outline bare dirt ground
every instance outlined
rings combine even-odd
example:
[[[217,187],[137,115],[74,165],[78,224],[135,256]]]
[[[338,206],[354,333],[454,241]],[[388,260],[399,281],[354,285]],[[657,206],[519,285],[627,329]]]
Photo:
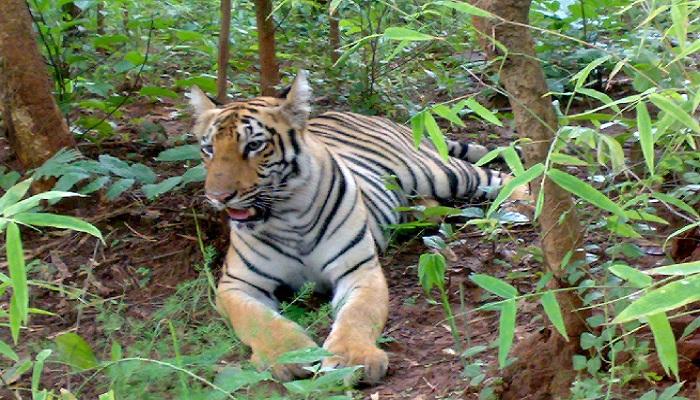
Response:
[[[204,205],[201,185],[191,185],[184,191],[169,192],[152,203],[137,195],[128,193],[115,203],[94,197],[61,206],[60,210],[86,219],[99,227],[110,245],[105,248],[95,239],[86,235],[63,232],[39,233],[24,231],[25,250],[30,259],[40,260],[45,267],[32,272],[36,278],[61,286],[82,288],[102,299],[118,299],[127,306],[128,315],[148,320],[179,284],[197,276],[196,264],[201,261],[193,213],[197,214],[204,241],[223,252],[227,242],[223,219]],[[453,350],[453,339],[440,306],[428,303],[417,278],[418,256],[427,250],[419,239],[409,239],[398,243],[382,260],[389,281],[391,310],[385,333],[391,364],[386,379],[378,386],[361,388],[365,397],[375,399],[478,399],[479,388],[471,388],[462,376],[463,366]],[[468,275],[475,272],[508,278],[523,292],[533,289],[539,264],[533,257],[516,253],[517,244],[537,245],[536,235],[530,226],[516,227],[497,244],[488,241],[478,231],[466,230],[459,234],[460,244],[453,248],[457,259],[449,265],[449,285],[452,304],[457,313],[468,312],[457,321],[463,338],[469,338],[471,345],[492,345],[497,338],[498,316],[495,312],[468,313],[482,303],[482,290],[469,283]],[[54,316],[33,316],[28,329],[23,332],[25,343],[49,340],[64,332],[76,332],[94,344],[103,336],[103,326],[97,319],[97,308],[76,306],[76,301],[52,291],[35,288],[31,292],[32,306],[52,312]],[[154,162],[152,158],[168,144],[143,145],[134,141],[136,126],[121,126],[122,138],[101,145],[83,144],[80,149],[90,158],[105,152],[117,155],[134,153],[133,159],[153,167],[164,177],[183,172],[178,167]],[[189,128],[189,122],[175,119],[172,107],[141,104],[125,110],[164,128],[163,134],[167,139],[181,134]],[[527,304],[519,309],[516,342],[530,333],[540,330],[547,323],[540,308]],[[47,387],[75,388],[84,377],[69,374],[66,367],[50,365],[44,373],[43,384]],[[509,130],[489,132],[478,122],[469,125],[470,138],[489,142],[488,133],[494,133],[506,141],[513,135]],[[496,350],[492,347],[479,357],[491,368],[495,368]],[[140,266],[148,266],[151,278],[144,286]],[[690,363],[684,379],[697,376],[698,368]],[[5,389],[0,389],[0,399],[14,397]],[[21,386],[28,387],[29,373],[23,376]],[[695,390],[692,382],[686,390],[691,399]],[[487,381],[498,382],[497,374],[493,372]],[[650,265],[659,260],[658,256],[648,256]]]

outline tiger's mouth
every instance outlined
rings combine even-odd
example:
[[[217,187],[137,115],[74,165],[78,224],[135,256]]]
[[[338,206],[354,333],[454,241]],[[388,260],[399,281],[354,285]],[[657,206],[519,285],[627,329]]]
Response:
[[[230,220],[237,222],[249,222],[256,221],[260,220],[264,218],[264,214],[263,210],[253,207],[248,208],[244,209],[240,209],[227,207],[226,211]]]

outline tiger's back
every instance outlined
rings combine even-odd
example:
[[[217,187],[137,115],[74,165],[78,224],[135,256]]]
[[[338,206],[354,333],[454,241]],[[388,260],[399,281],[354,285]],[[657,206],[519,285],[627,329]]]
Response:
[[[505,175],[494,171],[475,169],[470,162],[478,160],[487,150],[482,146],[452,141],[448,141],[450,158],[444,161],[430,142],[425,139],[417,149],[414,144],[411,129],[382,117],[368,116],[347,112],[327,112],[309,120],[306,130],[307,134],[317,137],[344,164],[350,169],[362,193],[362,197],[369,215],[369,222],[378,247],[385,248],[387,244],[385,231],[387,226],[405,221],[406,213],[400,213],[397,208],[411,204],[412,198],[431,199],[441,202],[459,199],[474,199],[489,198],[495,191],[487,189],[501,186]]]

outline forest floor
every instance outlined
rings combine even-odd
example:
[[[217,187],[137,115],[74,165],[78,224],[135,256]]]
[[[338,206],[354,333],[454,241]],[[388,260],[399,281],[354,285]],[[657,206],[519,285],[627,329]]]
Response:
[[[61,206],[61,210],[88,220],[100,228],[108,245],[104,246],[88,235],[65,232],[23,233],[27,259],[35,260],[30,266],[30,276],[62,291],[32,287],[32,306],[55,314],[33,316],[23,336],[24,353],[34,352],[64,332],[76,332],[89,342],[99,359],[109,359],[113,341],[118,341],[127,353],[130,345],[142,339],[134,329],[126,329],[138,321],[154,321],[181,284],[202,278],[202,254],[198,239],[218,250],[212,266],[213,276],[218,277],[220,261],[227,244],[227,229],[223,218],[205,205],[201,185],[192,184],[186,190],[170,192],[151,202],[130,191],[114,203],[94,196]],[[390,316],[384,334],[383,346],[391,356],[388,376],[377,386],[361,388],[362,396],[373,399],[479,398],[479,387],[470,387],[462,374],[464,366],[453,349],[454,342],[440,305],[429,302],[418,281],[417,270],[418,256],[428,250],[416,236],[409,236],[395,243],[382,260],[390,288]],[[482,291],[467,280],[470,273],[485,273],[505,278],[523,292],[531,291],[538,278],[539,263],[532,255],[518,251],[528,245],[537,245],[537,234],[530,225],[518,225],[493,240],[474,229],[461,230],[452,249],[457,257],[449,266],[449,290],[463,338],[468,338],[470,345],[484,345],[490,348],[477,357],[495,372],[496,350],[493,345],[498,335],[498,314],[493,312],[468,313],[483,304]],[[157,142],[142,144],[135,139],[142,136],[137,126],[118,127],[119,136],[98,146],[84,142],[80,147],[86,156],[95,157],[99,154],[130,155],[131,159],[148,165],[165,177],[183,173],[176,165],[153,162],[153,157],[168,146]],[[46,366],[42,381],[47,388],[66,388],[75,392],[82,387],[83,398],[96,398],[95,394],[109,386],[108,379],[70,371],[67,366],[53,363]],[[183,107],[175,104],[136,104],[125,108],[125,114],[161,127],[166,138],[181,135],[189,129],[189,121],[178,118],[176,112]],[[516,342],[528,334],[542,329],[547,323],[542,311],[532,303],[526,303],[518,312]],[[498,132],[487,131],[487,126],[473,120],[463,132],[477,133],[476,140],[500,145],[514,135],[506,129]],[[191,324],[205,326],[213,320],[222,320],[203,298],[185,300],[207,304],[186,317]],[[659,244],[647,244],[648,252],[643,262],[650,266],[662,260]],[[238,363],[247,358],[246,352],[238,349],[225,356],[226,363]],[[169,331],[165,328],[151,339],[170,343]],[[182,354],[196,353],[199,348],[183,340]],[[158,346],[153,346],[140,357],[159,357]],[[498,373],[489,374],[486,382],[498,389]],[[607,245],[602,238],[592,237],[602,255]],[[17,381],[24,387],[29,387],[30,371]],[[644,384],[631,398],[636,398],[649,388]],[[12,395],[0,388],[0,398],[9,399]],[[496,133],[501,143],[495,143],[488,133]],[[697,376],[697,368],[684,376]],[[692,383],[685,391],[695,393]],[[159,398],[153,393],[142,398]],[[152,393],[164,389],[151,387]]]

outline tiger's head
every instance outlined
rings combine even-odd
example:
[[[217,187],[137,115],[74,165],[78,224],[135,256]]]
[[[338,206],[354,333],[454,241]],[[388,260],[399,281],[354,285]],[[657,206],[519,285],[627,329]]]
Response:
[[[190,101],[195,113],[195,122],[193,130],[201,145],[201,152],[207,171],[205,185],[206,196],[215,208],[226,211],[233,222],[250,227],[268,218],[277,203],[289,197],[292,182],[300,175],[300,150],[303,140],[303,133],[310,111],[310,90],[305,71],[300,72],[283,98],[260,97],[247,101],[235,102],[218,107],[197,87],[191,88]]]

